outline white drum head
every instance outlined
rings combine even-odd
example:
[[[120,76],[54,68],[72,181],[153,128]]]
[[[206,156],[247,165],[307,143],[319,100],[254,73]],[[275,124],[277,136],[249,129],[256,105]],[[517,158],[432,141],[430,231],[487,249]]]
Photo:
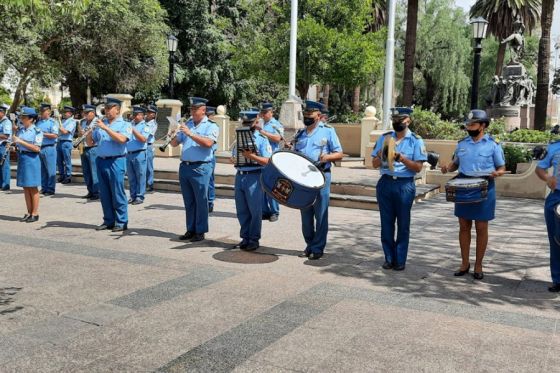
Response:
[[[555,210],[556,216],[560,216],[560,204],[557,204],[555,208]]]
[[[325,180],[323,173],[307,159],[297,154],[290,152],[283,151],[281,152],[273,153],[271,157],[271,161],[282,174],[292,181],[304,186],[311,188],[319,188],[324,186]]]
[[[485,180],[486,179],[478,178],[457,178],[455,179],[449,180],[448,184],[454,186],[475,185],[483,184]]]

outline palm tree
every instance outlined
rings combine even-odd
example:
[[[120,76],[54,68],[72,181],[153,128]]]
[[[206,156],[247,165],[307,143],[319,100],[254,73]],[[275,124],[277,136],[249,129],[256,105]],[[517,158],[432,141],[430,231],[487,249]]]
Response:
[[[496,37],[500,41],[506,38],[514,31],[514,27],[513,23],[519,14],[529,35],[536,26],[540,17],[540,10],[541,0],[477,0],[470,11],[471,18],[482,16],[489,22],[488,31]],[[500,44],[497,57],[495,75],[501,75],[506,49],[506,44]]]
[[[407,23],[405,41],[405,51],[403,75],[403,91],[402,104],[405,106],[411,106],[413,99],[413,77],[415,64],[416,44],[417,21],[418,17],[418,0],[408,0],[407,15]]]
[[[537,88],[535,106],[535,129],[544,130],[546,125],[547,108],[549,89],[549,75],[550,51],[551,47],[550,42],[550,35],[554,6],[554,0],[542,0],[541,27],[541,38],[539,44],[538,60],[537,83]]]

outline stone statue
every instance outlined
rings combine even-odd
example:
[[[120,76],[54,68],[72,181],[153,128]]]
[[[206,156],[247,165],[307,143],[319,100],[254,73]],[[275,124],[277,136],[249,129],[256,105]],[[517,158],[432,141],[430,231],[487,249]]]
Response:
[[[525,28],[521,19],[519,14],[513,24],[514,28],[514,32],[500,43],[505,44],[509,44],[511,58],[510,60],[510,64],[519,63],[523,53],[524,45],[524,37],[523,35]]]

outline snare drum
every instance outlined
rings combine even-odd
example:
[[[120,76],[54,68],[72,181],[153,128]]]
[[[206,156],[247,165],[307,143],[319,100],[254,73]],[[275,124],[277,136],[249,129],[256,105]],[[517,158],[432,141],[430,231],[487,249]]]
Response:
[[[450,180],[445,184],[446,197],[447,201],[462,204],[478,203],[486,200],[488,193],[488,180],[481,178],[462,178],[458,177]]]
[[[261,184],[265,192],[280,203],[291,208],[302,209],[312,206],[315,202],[321,190],[325,185],[325,176],[322,171],[317,168],[310,159],[299,153],[287,150],[274,152],[267,165],[263,168],[261,176]]]

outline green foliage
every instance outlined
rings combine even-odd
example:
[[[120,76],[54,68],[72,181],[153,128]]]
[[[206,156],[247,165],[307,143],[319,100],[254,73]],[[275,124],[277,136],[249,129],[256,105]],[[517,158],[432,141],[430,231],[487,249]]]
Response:
[[[419,108],[415,108],[411,120],[410,129],[417,134],[426,139],[453,140],[459,140],[465,136],[465,132],[455,123],[442,120],[440,114]]]
[[[493,119],[488,127],[485,132],[490,135],[499,140],[503,139],[505,137],[506,133],[506,124],[504,118],[499,118],[501,119]]]
[[[530,162],[532,158],[532,152],[527,148],[523,146],[507,144],[503,146],[503,147],[506,164],[506,170],[516,173],[517,169],[517,164],[520,163]]]
[[[543,131],[524,129],[522,129],[511,133],[506,136],[506,140],[510,142],[531,143],[546,144],[553,140],[560,138],[560,136],[551,133],[547,131]]]

